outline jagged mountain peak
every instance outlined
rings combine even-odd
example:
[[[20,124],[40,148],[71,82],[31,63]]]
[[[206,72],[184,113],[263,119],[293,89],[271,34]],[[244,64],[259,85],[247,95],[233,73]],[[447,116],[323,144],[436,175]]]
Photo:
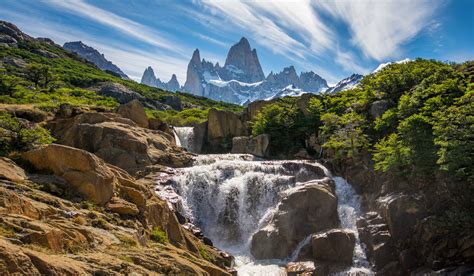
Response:
[[[191,60],[192,63],[197,64],[201,62],[200,53],[199,49],[196,48],[193,53]]]
[[[228,81],[234,79],[243,82],[247,82],[251,83],[260,81],[264,80],[265,77],[258,58],[257,53],[255,49],[251,49],[249,41],[244,37],[242,37],[239,42],[233,45],[230,49],[227,56],[224,66],[224,70],[221,71],[220,74],[224,80]]]

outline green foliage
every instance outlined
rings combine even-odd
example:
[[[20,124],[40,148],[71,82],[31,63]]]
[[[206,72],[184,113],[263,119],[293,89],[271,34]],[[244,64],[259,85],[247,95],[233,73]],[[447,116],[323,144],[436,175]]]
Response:
[[[39,126],[24,122],[16,118],[5,112],[0,112],[0,155],[5,155],[13,151],[23,151],[31,149],[36,145],[53,143],[54,139],[50,134],[49,131]]]
[[[15,76],[7,75],[1,72],[0,73],[0,96],[5,95],[10,97],[14,96],[13,95],[17,90],[21,79]]]
[[[150,239],[153,241],[163,244],[165,244],[169,242],[167,234],[161,228],[156,226],[156,227],[153,228],[150,234]]]
[[[474,90],[470,90],[467,94],[457,100],[455,105],[435,113],[435,118],[437,123],[433,129],[436,135],[435,142],[439,149],[438,154],[439,156],[438,163],[441,167],[441,169],[446,171],[460,180],[465,179],[469,181],[474,181],[474,116]]]
[[[51,83],[56,80],[56,76],[52,73],[52,70],[50,66],[42,64],[34,63],[27,65],[25,72],[25,75],[26,79],[30,81],[34,84],[37,89],[39,87],[44,88],[48,88]]]
[[[324,142],[323,147],[330,150],[334,153],[334,157],[338,159],[353,158],[357,156],[362,150],[368,148],[368,142],[367,135],[363,133],[362,124],[363,126],[364,121],[363,117],[353,112],[339,116],[333,113],[327,113],[323,115],[321,119],[323,123],[322,127],[320,128],[321,132],[321,136]]]
[[[288,153],[304,146],[305,137],[316,130],[320,123],[320,112],[322,104],[319,99],[314,98],[310,100],[308,105],[307,110],[303,110],[298,106],[296,98],[284,98],[273,104],[265,106],[255,117],[252,122],[252,133],[254,136],[265,133],[270,135],[271,139],[271,151],[275,153]]]
[[[204,246],[200,245],[199,244],[198,248],[200,255],[206,260],[211,262],[215,262],[215,257],[210,254]]]
[[[153,118],[157,118],[164,122],[174,126],[186,126],[198,124],[206,121],[207,119],[209,109],[189,108],[191,109],[186,109],[182,111],[170,110],[161,111],[155,110],[147,110],[148,117]]]
[[[173,93],[156,88],[147,86],[130,80],[125,80],[109,74],[103,71],[75,54],[66,51],[60,47],[39,41],[20,41],[17,47],[6,47],[0,46],[0,59],[5,57],[21,59],[28,64],[25,69],[4,63],[5,71],[0,73],[0,103],[41,103],[48,107],[56,107],[58,99],[44,96],[44,94],[55,94],[58,88],[64,89],[88,91],[96,96],[87,95],[85,100],[82,95],[73,95],[60,99],[66,102],[74,102],[78,105],[90,105],[96,107],[111,108],[111,101],[116,102],[105,97],[100,97],[90,88],[103,82],[113,82],[121,84],[149,99],[164,102],[166,97],[173,96],[178,97],[186,108],[194,108],[205,109],[214,108],[238,112],[242,110],[242,106],[211,100],[206,98],[183,93]],[[3,76],[17,77],[18,85],[12,85],[10,80],[4,81]],[[39,54],[40,51],[48,52],[58,56],[54,58],[48,58]],[[35,91],[30,87],[36,87]],[[6,93],[4,87],[8,88]]]

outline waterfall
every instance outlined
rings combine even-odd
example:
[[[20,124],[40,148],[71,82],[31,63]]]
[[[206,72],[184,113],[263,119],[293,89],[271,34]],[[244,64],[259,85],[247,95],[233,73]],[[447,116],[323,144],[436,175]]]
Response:
[[[356,238],[356,242],[353,255],[353,266],[340,275],[355,274],[360,273],[366,275],[370,275],[374,274],[370,268],[370,264],[367,259],[363,245],[360,240],[356,223],[357,223],[357,219],[361,214],[360,199],[355,190],[343,177],[333,177],[336,184],[336,194],[338,198],[338,213],[341,223],[341,227],[352,230],[354,233]]]
[[[194,151],[193,145],[194,139],[194,128],[192,127],[174,127],[173,130],[176,142],[177,145],[184,148],[189,151],[192,152]]]
[[[270,260],[260,261],[254,260],[250,252],[250,247],[252,236],[261,226],[265,225],[278,205],[282,194],[289,189],[302,184],[309,180],[321,178],[321,173],[317,174],[313,168],[322,168],[327,177],[330,173],[316,162],[304,161],[268,161],[260,160],[251,155],[237,154],[221,154],[219,155],[199,155],[192,167],[179,169],[169,182],[169,186],[157,187],[159,194],[170,202],[194,224],[201,228],[206,237],[211,239],[216,247],[226,251],[235,256],[236,269],[240,275],[285,275],[284,265],[290,260],[295,258],[301,248],[310,241],[310,236],[300,242],[292,256],[284,260]],[[358,197],[351,199],[341,199],[340,214],[343,227],[355,229],[355,217],[344,219],[345,215],[357,215],[358,207],[352,209],[354,213],[349,213],[351,206],[358,206]],[[342,198],[349,193],[347,187],[339,187],[340,178],[334,178]],[[357,264],[362,258],[357,257]]]

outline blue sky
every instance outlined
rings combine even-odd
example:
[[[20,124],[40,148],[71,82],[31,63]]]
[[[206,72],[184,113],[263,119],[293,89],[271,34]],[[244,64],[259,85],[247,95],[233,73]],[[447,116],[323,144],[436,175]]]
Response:
[[[0,11],[0,19],[12,22],[34,37],[49,37],[59,44],[80,40],[97,49],[134,79],[139,80],[145,68],[151,65],[160,79],[167,81],[175,72],[180,83],[184,84],[187,64],[195,47],[200,49],[202,58],[223,64],[229,47],[245,35],[256,50],[265,73],[281,71],[285,66],[294,65],[298,72],[312,70],[333,83],[353,73],[369,73],[381,63],[419,57],[460,62],[474,58],[474,0],[399,0],[339,0],[335,1],[285,0],[265,1],[199,0],[72,0],[0,0],[2,4]]]

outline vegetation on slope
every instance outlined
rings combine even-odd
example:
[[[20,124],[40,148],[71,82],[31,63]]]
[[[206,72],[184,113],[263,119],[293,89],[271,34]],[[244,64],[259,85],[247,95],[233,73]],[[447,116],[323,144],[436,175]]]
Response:
[[[140,84],[130,80],[125,80],[109,74],[99,69],[92,64],[72,53],[67,52],[59,46],[36,40],[24,40],[18,42],[18,47],[0,46],[0,60],[11,59],[18,59],[22,66],[16,66],[8,62],[4,62],[0,72],[0,103],[33,103],[51,107],[56,107],[63,103],[68,103],[73,105],[112,108],[117,105],[116,99],[100,96],[88,88],[103,82],[112,82],[119,83],[149,99],[163,101],[164,97],[172,95],[178,97],[185,106],[206,109],[211,107],[228,110],[236,111],[241,108],[235,105],[216,101],[184,93],[174,93]]]
[[[460,65],[419,59],[405,64],[392,64],[380,72],[366,76],[357,88],[332,95],[318,96],[310,100],[308,110],[304,112],[297,105],[298,98],[285,98],[265,107],[253,121],[252,130],[254,135],[265,133],[272,135],[272,149],[278,153],[289,153],[303,147],[305,141],[312,133],[316,133],[320,142],[333,159],[341,161],[356,157],[363,152],[371,151],[376,169],[382,171],[395,171],[405,174],[426,176],[437,170],[443,170],[461,180],[474,180],[472,165],[473,161],[474,85],[472,81],[472,70],[474,63],[470,62]],[[372,110],[381,105],[383,113],[375,118]]]

